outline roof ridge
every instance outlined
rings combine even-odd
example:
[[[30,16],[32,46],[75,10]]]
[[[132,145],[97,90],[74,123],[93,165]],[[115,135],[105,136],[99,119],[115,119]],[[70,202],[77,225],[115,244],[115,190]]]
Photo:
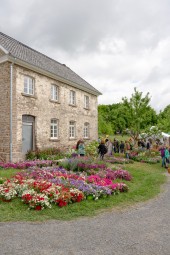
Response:
[[[25,61],[25,63],[27,63],[33,66],[35,66],[50,73],[62,78],[66,81],[72,82],[72,84],[77,86],[77,85],[82,89],[86,91],[90,91],[93,95],[94,92],[97,93],[96,95],[102,94],[83,78],[65,64],[63,64],[34,49],[19,41],[15,39],[10,36],[5,34],[0,31],[0,45],[1,45],[8,51],[10,55],[15,57],[19,60]]]
[[[0,34],[1,34],[11,40],[16,42],[21,45],[22,45],[27,48],[39,54],[40,54],[49,59],[56,62],[57,63],[68,68],[66,64],[63,64],[50,57],[49,57],[46,55],[37,50],[34,49],[29,46],[28,46],[25,44],[21,42],[16,39],[11,37],[12,36],[7,35],[2,32],[0,32]]]

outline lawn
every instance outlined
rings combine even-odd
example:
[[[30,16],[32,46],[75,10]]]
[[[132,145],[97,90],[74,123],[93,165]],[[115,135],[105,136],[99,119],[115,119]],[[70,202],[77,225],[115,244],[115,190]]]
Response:
[[[120,209],[125,208],[136,203],[140,202],[145,201],[154,197],[160,193],[161,189],[161,185],[166,182],[165,169],[161,168],[160,164],[147,164],[136,162],[133,164],[125,165],[125,169],[129,171],[133,177],[132,182],[124,181],[128,186],[130,190],[126,193],[121,193],[118,195],[113,195],[109,197],[100,199],[96,201],[85,200],[79,203],[74,203],[64,207],[60,208],[54,204],[51,209],[46,209],[41,211],[29,210],[27,206],[20,199],[16,198],[11,202],[4,202],[0,201],[0,222],[11,221],[42,221],[55,219],[56,220],[69,220],[84,216],[88,216],[88,217],[96,215],[102,211],[114,208]],[[5,176],[9,178],[19,170],[9,169],[4,170],[0,169],[0,178]]]

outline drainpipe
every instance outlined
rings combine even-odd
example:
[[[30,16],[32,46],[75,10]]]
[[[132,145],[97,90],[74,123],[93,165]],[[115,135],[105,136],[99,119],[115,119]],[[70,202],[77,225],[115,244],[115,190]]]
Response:
[[[12,162],[12,140],[13,140],[12,137],[13,139],[12,134],[12,110],[13,94],[13,63],[11,63],[10,68],[10,162]]]

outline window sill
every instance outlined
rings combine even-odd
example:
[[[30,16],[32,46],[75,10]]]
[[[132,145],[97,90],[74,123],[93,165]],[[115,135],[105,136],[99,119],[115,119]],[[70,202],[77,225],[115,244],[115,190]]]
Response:
[[[91,109],[89,108],[84,107],[84,109],[89,111]]]
[[[77,138],[69,138],[69,141],[77,140]]]
[[[90,140],[89,136],[88,138],[83,138],[83,140]]]
[[[69,104],[69,106],[76,107],[78,106],[74,104]]]
[[[49,141],[54,142],[59,142],[61,140],[57,138],[49,138]]]
[[[38,98],[34,95],[23,93],[20,94],[23,96],[32,98],[36,99]]]
[[[49,100],[51,103],[60,104],[60,102],[56,100],[49,99]]]

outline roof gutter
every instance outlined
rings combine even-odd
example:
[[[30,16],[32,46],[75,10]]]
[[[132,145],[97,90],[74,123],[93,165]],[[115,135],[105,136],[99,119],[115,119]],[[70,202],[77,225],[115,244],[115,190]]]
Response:
[[[92,94],[96,96],[102,95],[102,93],[96,90],[96,91],[91,90],[82,86],[81,85],[68,80],[63,78],[64,77],[58,76],[52,73],[38,67],[21,60],[13,57],[14,56],[8,55],[7,54],[8,58],[7,56],[8,61],[12,62],[15,61],[15,63],[21,66],[29,69],[44,75],[57,80],[61,82],[65,83],[71,86],[79,89]]]

